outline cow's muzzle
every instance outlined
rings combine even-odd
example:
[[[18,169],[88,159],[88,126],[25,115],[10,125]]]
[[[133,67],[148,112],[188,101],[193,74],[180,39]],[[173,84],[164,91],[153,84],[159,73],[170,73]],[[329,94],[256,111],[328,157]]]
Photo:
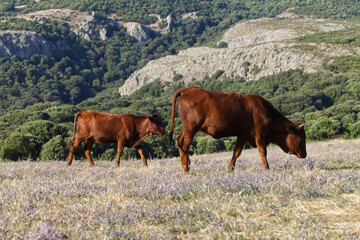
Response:
[[[299,158],[306,158],[307,154],[305,153],[298,153],[295,155]]]

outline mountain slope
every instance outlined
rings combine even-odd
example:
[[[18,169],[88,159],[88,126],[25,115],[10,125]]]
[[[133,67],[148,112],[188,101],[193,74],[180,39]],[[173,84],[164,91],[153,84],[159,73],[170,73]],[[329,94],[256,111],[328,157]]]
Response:
[[[230,76],[238,75],[246,80],[255,80],[261,77],[275,74],[286,70],[300,68],[307,72],[316,72],[323,69],[323,61],[329,61],[337,56],[346,56],[360,53],[360,48],[330,44],[301,43],[295,40],[298,37],[314,33],[336,31],[360,25],[352,22],[335,20],[297,17],[293,15],[280,15],[275,18],[265,18],[241,22],[237,24],[226,32],[219,43],[224,42],[227,48],[196,47],[180,51],[178,55],[173,55],[151,61],[143,68],[133,73],[119,89],[120,95],[128,95],[147,84],[158,80],[162,82],[173,81],[174,75],[182,75],[181,79],[185,84],[195,80],[200,81],[207,75],[211,75],[221,69],[225,75]]]

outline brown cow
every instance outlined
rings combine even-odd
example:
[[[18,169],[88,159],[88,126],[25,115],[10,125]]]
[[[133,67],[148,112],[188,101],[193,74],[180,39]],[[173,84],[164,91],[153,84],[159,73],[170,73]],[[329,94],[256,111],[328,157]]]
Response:
[[[173,96],[172,107],[172,116],[169,139],[171,143],[174,128],[175,106],[177,99],[179,112],[181,119],[183,130],[177,138],[182,167],[185,172],[189,171],[190,160],[188,155],[190,145],[195,135],[199,130],[206,133],[217,139],[223,137],[236,136],[237,140],[233,151],[233,155],[228,168],[231,173],[234,169],[236,160],[241,153],[243,146],[246,141],[251,145],[258,148],[262,161],[263,167],[269,170],[269,166],[266,157],[267,152],[266,147],[269,143],[276,143],[284,152],[297,155],[300,158],[306,158],[306,153],[304,123],[300,122],[294,124],[278,111],[274,107],[270,102],[257,95],[244,95],[233,93],[211,91],[207,91],[197,87],[180,89],[175,92]]]
[[[117,151],[116,166],[119,166],[121,156],[123,152],[124,146],[129,148],[134,147],[141,156],[144,166],[147,166],[147,162],[140,144],[147,136],[154,135],[164,135],[165,130],[157,113],[154,113],[150,116],[140,116],[129,114],[114,114],[104,113],[88,110],[90,111],[81,111],[76,114],[74,118],[74,135],[71,143],[69,156],[67,164],[71,165],[75,149],[84,141],[86,141],[84,148],[86,157],[90,165],[93,166],[94,164],[91,157],[90,151],[95,141],[106,144],[117,142],[118,146]],[[77,136],[75,140],[76,124],[78,118]]]

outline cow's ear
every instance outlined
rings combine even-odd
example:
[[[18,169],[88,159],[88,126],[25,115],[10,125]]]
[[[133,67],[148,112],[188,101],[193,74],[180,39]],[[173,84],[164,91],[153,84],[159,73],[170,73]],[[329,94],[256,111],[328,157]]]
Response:
[[[297,127],[293,125],[291,125],[290,127],[289,125],[288,131],[290,134],[294,134],[297,130]]]
[[[298,129],[300,129],[304,127],[305,125],[305,123],[303,122],[298,122],[297,125],[298,125]]]

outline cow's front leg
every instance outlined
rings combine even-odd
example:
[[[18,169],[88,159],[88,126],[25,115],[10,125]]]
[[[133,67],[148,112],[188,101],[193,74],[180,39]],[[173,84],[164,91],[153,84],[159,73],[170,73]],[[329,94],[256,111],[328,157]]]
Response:
[[[263,167],[265,170],[269,170],[269,167],[266,156],[267,156],[267,152],[266,145],[263,141],[259,140],[261,139],[259,138],[254,139],[256,140],[256,144],[261,157]]]
[[[181,160],[182,167],[184,172],[187,173],[189,172],[190,168],[190,162],[189,155],[188,157],[190,145],[193,139],[193,135],[182,132],[177,138],[179,151]]]
[[[118,141],[117,155],[116,162],[116,167],[118,167],[120,163],[120,159],[122,155],[124,147],[124,145],[122,141]]]
[[[147,161],[144,155],[143,150],[141,145],[136,146],[135,148],[138,152],[141,157],[142,161],[143,161],[143,165],[146,166],[147,166]]]
[[[242,151],[244,143],[244,140],[239,137],[237,137],[237,140],[234,148],[233,151],[232,159],[231,160],[228,169],[229,172],[233,172],[237,158],[239,157]]]
[[[90,165],[90,166],[94,166],[94,163],[91,156],[91,150],[93,146],[95,140],[92,138],[88,138],[90,139],[87,139],[85,144],[84,147],[85,155]]]

